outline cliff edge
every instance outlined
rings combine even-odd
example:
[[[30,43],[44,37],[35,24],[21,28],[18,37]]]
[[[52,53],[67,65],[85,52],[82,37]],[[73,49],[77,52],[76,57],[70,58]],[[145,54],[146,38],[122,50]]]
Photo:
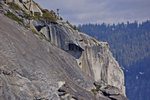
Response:
[[[124,78],[124,74],[123,72],[109,50],[109,46],[108,43],[99,41],[83,33],[73,29],[69,24],[57,19],[55,15],[51,13],[52,17],[45,17],[45,15],[49,15],[49,13],[41,8],[34,2],[29,2],[29,0],[21,0],[9,1],[7,5],[2,0],[0,3],[0,69],[0,97],[3,100],[127,100],[125,95]],[[52,20],[48,18],[54,18]]]

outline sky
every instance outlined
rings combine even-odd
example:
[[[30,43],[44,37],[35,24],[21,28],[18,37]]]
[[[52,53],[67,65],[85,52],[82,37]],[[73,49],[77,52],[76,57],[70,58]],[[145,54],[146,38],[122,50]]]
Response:
[[[57,8],[61,9],[60,10],[60,14],[64,20],[65,21],[67,20],[74,25],[82,24],[86,24],[91,23],[96,24],[94,23],[100,24],[104,22],[104,23],[111,24],[115,24],[128,21],[133,22],[136,20],[136,21],[141,22],[146,20],[150,20],[150,0],[33,0],[35,1],[43,8],[56,11]]]

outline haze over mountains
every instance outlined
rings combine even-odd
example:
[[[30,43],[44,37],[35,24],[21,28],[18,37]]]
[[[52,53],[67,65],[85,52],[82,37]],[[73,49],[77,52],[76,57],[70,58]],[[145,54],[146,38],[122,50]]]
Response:
[[[121,22],[133,21],[137,20],[141,22],[145,20],[150,19],[150,8],[149,3],[150,5],[150,0],[110,0],[44,0],[44,2],[41,0],[34,0],[36,1],[44,8],[51,10],[51,9],[55,10],[58,8],[60,8],[62,17],[63,17],[65,21],[68,20],[73,24],[76,25],[80,24],[93,23],[100,23],[104,22],[108,24],[113,24],[113,23],[117,24],[118,22],[122,23]]]

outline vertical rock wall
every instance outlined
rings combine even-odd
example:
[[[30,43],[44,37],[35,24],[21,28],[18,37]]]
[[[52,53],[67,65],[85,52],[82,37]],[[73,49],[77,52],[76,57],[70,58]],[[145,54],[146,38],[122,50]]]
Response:
[[[52,43],[56,45],[56,46],[69,53],[74,57],[75,57],[78,63],[78,65],[82,70],[85,73],[89,76],[95,79],[95,81],[103,83],[106,85],[111,85],[116,87],[120,89],[122,94],[125,95],[124,78],[124,74],[123,72],[109,50],[109,46],[106,42],[102,42],[98,41],[91,37],[83,33],[77,31],[61,23],[50,23],[46,24],[45,22],[38,20],[37,21],[33,21],[33,26],[35,26],[39,32],[45,36],[46,38],[50,39]]]

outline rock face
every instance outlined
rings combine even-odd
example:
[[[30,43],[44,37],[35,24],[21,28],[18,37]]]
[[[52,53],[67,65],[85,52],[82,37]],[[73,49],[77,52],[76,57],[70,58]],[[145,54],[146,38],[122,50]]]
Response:
[[[124,74],[123,72],[109,50],[109,46],[106,42],[102,42],[95,40],[97,39],[92,38],[81,32],[79,32],[67,26],[60,23],[59,24],[53,23],[49,23],[47,24],[42,21],[38,20],[34,20],[36,21],[33,21],[33,27],[34,25],[36,29],[47,38],[51,40],[51,42],[55,44],[56,46],[69,53],[77,60],[79,66],[82,70],[85,73],[89,76],[95,79],[95,81],[102,82],[107,83],[105,84],[111,85],[117,87],[121,90],[123,95],[125,95],[124,78]]]
[[[69,89],[70,85],[72,87],[74,92],[78,91],[75,96],[78,95],[77,97],[81,95],[81,99],[82,98],[82,94],[84,94],[86,100],[90,100],[90,98],[94,98],[92,94],[93,93],[87,93],[89,92],[83,89],[86,88],[92,88],[93,86],[92,79],[89,78],[85,75],[84,75],[78,66],[75,59],[70,55],[63,51],[53,46],[45,41],[43,41],[36,37],[33,33],[29,31],[24,29],[20,29],[21,27],[7,18],[3,17],[5,16],[0,16],[1,21],[0,24],[0,81],[1,85],[0,90],[0,96],[1,100],[26,100],[38,98],[43,98],[53,100],[58,100],[57,90],[59,89],[60,85],[60,83],[66,82],[68,86]],[[83,90],[86,93],[82,93]],[[54,98],[56,99],[51,99]]]
[[[83,100],[126,100],[125,93],[124,80],[124,76],[123,72],[109,50],[109,45],[105,42],[98,41],[95,39],[83,33],[73,29],[67,24],[60,21],[58,22],[47,22],[43,20],[32,20],[30,24],[33,29],[36,29],[37,34],[33,34],[30,30],[25,28],[21,25],[11,20],[2,14],[0,14],[0,96],[1,100]],[[2,6],[5,13],[9,11],[7,5]],[[46,39],[44,40],[40,39],[38,33]],[[18,16],[15,11],[10,11]],[[15,0],[20,3],[25,4],[20,1]],[[28,22],[28,20],[24,18],[25,21]],[[27,0],[23,1],[27,3]],[[21,4],[15,3],[19,5]],[[45,40],[51,41],[49,42]]]
[[[6,1],[8,2],[14,2],[16,4],[25,11],[29,13],[30,12],[34,13],[32,14],[36,13],[40,13],[42,15],[43,14],[41,10],[38,5],[39,4],[37,4],[32,0],[8,0]],[[2,0],[0,1],[5,1],[7,0]]]

